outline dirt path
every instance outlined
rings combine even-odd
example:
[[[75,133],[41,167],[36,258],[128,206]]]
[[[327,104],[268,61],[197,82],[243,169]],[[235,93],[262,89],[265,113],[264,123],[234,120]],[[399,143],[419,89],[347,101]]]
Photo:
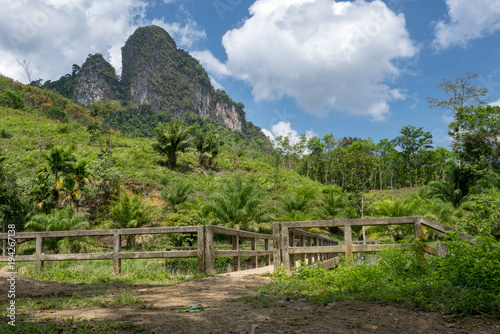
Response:
[[[236,334],[289,333],[448,333],[500,333],[500,319],[486,319],[475,316],[467,320],[444,317],[439,313],[422,312],[392,305],[378,305],[353,300],[320,306],[304,300],[294,300],[282,296],[268,295],[261,295],[255,288],[267,283],[269,279],[264,277],[243,275],[239,273],[208,278],[180,284],[155,286],[147,285],[135,285],[131,288],[117,285],[106,285],[100,286],[61,284],[52,282],[41,282],[29,278],[17,277],[17,298],[48,296],[53,293],[67,294],[77,292],[83,296],[95,296],[101,293],[112,294],[122,294],[125,289],[154,306],[143,308],[128,306],[91,307],[83,309],[53,310],[27,310],[23,320],[32,320],[46,318],[81,318],[105,321],[126,321],[144,325],[147,333],[232,333]],[[199,313],[175,313],[181,309],[196,304],[201,304],[209,308]],[[5,277],[1,277],[0,302],[6,301],[7,289]]]

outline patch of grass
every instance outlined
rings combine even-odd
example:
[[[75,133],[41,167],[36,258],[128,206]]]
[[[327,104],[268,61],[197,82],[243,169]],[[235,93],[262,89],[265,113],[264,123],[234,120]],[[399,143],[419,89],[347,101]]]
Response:
[[[148,305],[146,301],[137,297],[129,292],[124,292],[114,296],[107,294],[90,297],[83,296],[77,293],[74,293],[70,295],[58,294],[52,294],[48,296],[34,298],[30,297],[22,299],[18,299],[15,306],[19,309],[33,310],[34,309],[66,309],[75,308],[77,309],[95,306],[103,307],[114,306],[136,306],[142,308],[151,308],[153,305]],[[0,308],[5,311],[8,307],[8,303],[1,303]],[[2,316],[7,314],[6,312],[2,312]]]
[[[112,262],[109,260],[87,261],[62,261],[46,263],[43,273],[36,273],[33,262],[18,269],[22,275],[45,281],[51,281],[63,283],[82,284],[101,284],[110,283],[131,284],[135,283],[146,284],[172,284],[188,280],[197,278],[198,276],[190,278],[180,275],[173,275],[164,271],[164,261],[160,260],[134,260],[122,261],[122,275],[114,275],[112,272]]]
[[[69,333],[76,334],[91,334],[98,333],[102,334],[121,333],[125,334],[140,333],[145,333],[145,327],[126,322],[104,322],[92,321],[70,318],[56,321],[47,319],[35,322],[20,322],[16,321],[14,326],[4,323],[0,323],[0,332],[4,334],[41,334],[54,333],[65,334]]]
[[[274,301],[276,299],[274,298],[269,296],[263,295],[259,295],[257,296],[244,296],[240,298],[236,299],[237,300],[239,299],[252,304],[257,307],[268,307],[270,303]]]
[[[261,292],[268,292],[307,297],[321,304],[337,300],[356,299],[379,302],[390,302],[403,303],[416,308],[465,315],[476,314],[498,316],[500,309],[500,249],[494,246],[494,241],[490,238],[483,239],[481,244],[472,245],[462,240],[456,235],[451,235],[447,243],[450,255],[443,257],[427,256],[421,260],[417,247],[411,251],[387,250],[379,253],[378,262],[371,264],[362,264],[351,262],[342,263],[335,270],[329,271],[313,266],[301,266],[290,275],[281,271],[277,273],[271,283],[261,288]]]

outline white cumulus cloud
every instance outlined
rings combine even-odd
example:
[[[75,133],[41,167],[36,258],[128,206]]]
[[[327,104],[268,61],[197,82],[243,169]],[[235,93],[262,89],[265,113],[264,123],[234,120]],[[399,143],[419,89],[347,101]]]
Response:
[[[263,129],[261,130],[270,140],[274,142],[275,138],[280,136],[284,137],[288,137],[292,145],[300,142],[300,136],[296,130],[291,127],[291,123],[289,122],[280,121],[272,126],[271,130]],[[309,139],[318,135],[311,130],[307,130],[305,134],[306,138]]]
[[[198,27],[195,21],[189,20],[184,25],[178,22],[170,23],[165,23],[163,18],[161,19],[153,19],[152,24],[162,27],[175,39],[177,44],[181,46],[190,47],[199,40],[206,38],[206,32]]]
[[[54,80],[71,71],[72,64],[83,64],[88,54],[101,53],[115,68],[117,72],[121,72],[121,47],[136,28],[153,23],[145,18],[148,1],[140,0],[19,0],[15,1],[3,1],[0,17],[0,73],[26,83],[16,59],[30,59],[33,72],[40,78],[47,80]],[[154,22],[170,30],[172,35],[180,44],[188,45],[197,39],[204,38],[204,31],[200,30],[192,20],[185,23],[166,23],[160,20]]]
[[[255,100],[278,99],[286,95],[293,97],[304,110],[314,115],[324,115],[334,109],[362,115],[369,115],[375,120],[383,120],[389,112],[389,104],[392,100],[405,98],[402,92],[389,86],[389,82],[400,74],[401,70],[395,64],[395,60],[413,57],[417,51],[406,30],[404,16],[393,12],[380,0],[369,2],[358,0],[354,2],[327,0],[257,0],[250,8],[250,17],[243,22],[241,26],[226,33],[222,39],[227,55],[226,69],[231,75],[250,83]]]
[[[500,108],[500,99],[494,102],[489,103],[489,105],[494,106],[499,106]]]
[[[464,46],[468,41],[482,37],[500,30],[500,2],[497,0],[477,0],[473,1],[467,0],[446,0],[449,19],[437,22],[435,29],[435,35],[434,46],[437,48],[445,48],[454,45],[459,45]]]
[[[202,51],[191,51],[190,54],[197,59],[200,63],[207,71],[213,75],[218,78],[230,75],[230,73],[226,65],[218,60],[209,50],[204,50]]]

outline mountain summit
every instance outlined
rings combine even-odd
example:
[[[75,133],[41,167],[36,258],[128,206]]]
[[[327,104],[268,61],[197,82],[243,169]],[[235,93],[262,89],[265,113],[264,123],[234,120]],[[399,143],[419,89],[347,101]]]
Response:
[[[121,99],[129,101],[138,106],[149,105],[153,111],[158,112],[168,111],[175,117],[186,117],[189,113],[193,113],[204,119],[208,119],[234,130],[243,132],[248,124],[245,119],[244,104],[233,101],[224,91],[214,89],[206,72],[196,59],[187,52],[177,47],[175,42],[169,34],[163,28],[156,26],[140,27],[129,37],[122,49],[122,73],[121,80],[118,79],[112,66],[99,54],[89,56],[81,68],[77,65],[73,65],[73,72],[53,82],[47,81],[44,87],[56,90],[65,96],[76,100],[85,105],[104,99]]]

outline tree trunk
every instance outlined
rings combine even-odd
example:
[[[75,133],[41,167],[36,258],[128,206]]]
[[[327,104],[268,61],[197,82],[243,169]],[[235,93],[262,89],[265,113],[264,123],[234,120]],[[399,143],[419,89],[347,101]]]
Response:
[[[42,154],[42,146],[41,133],[40,126],[39,111],[37,107],[37,100],[36,91],[34,94],[34,101],[36,113],[38,126],[38,133],[39,145],[40,157]]]

